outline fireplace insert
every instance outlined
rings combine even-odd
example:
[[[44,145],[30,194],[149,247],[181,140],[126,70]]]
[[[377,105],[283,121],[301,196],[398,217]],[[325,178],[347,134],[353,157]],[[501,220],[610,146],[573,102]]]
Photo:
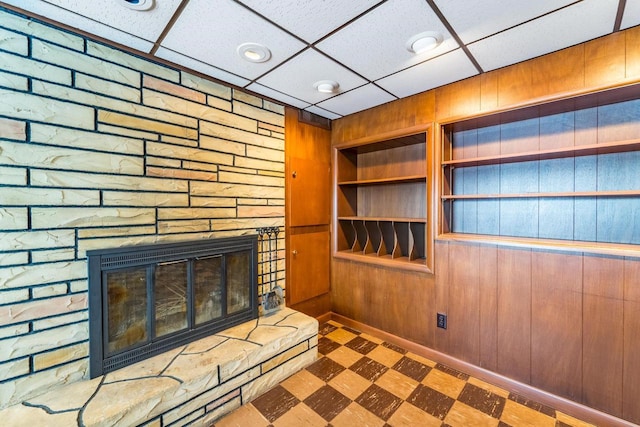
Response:
[[[235,237],[88,251],[89,279],[90,364],[90,378],[101,375],[257,317],[257,235]]]

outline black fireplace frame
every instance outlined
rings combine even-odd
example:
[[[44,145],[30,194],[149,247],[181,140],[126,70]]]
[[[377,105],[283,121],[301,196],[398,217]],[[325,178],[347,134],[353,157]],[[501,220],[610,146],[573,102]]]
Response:
[[[257,273],[258,269],[258,243],[257,234],[233,237],[133,246],[118,248],[94,250],[87,251],[89,276],[89,287],[90,377],[94,378],[212,334],[258,317]],[[145,344],[122,351],[114,355],[107,354],[104,337],[107,332],[107,291],[104,279],[106,272],[119,271],[134,267],[147,267],[172,261],[193,260],[206,257],[236,253],[248,251],[250,258],[249,262],[251,287],[249,308],[228,315],[225,309],[221,318],[214,319],[197,327],[190,321],[187,329],[165,336],[153,339]],[[190,273],[188,281],[193,280]],[[226,301],[226,294],[221,300]]]

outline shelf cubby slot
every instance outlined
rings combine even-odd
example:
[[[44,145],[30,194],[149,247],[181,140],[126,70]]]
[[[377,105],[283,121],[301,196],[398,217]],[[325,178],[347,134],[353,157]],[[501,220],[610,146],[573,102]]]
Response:
[[[396,239],[396,243],[392,257],[395,258],[409,258],[409,241],[410,237],[409,230],[409,223],[405,222],[394,222],[393,225],[395,233]]]
[[[359,251],[362,249],[360,247],[356,247],[358,243],[355,229],[352,220],[339,220],[338,241],[338,249],[342,251],[346,250],[355,251]]]
[[[380,248],[382,239],[380,230],[378,226],[378,221],[365,221],[365,227],[367,231],[368,237],[372,250],[375,255],[379,255]]]
[[[382,237],[379,252],[378,251],[379,256],[388,256],[392,258],[396,244],[395,234],[392,221],[379,221],[378,223]]]
[[[417,222],[413,222],[409,224],[412,241],[411,249],[409,255],[410,261],[425,259],[425,223]]]
[[[356,238],[358,246],[357,251],[354,245],[354,252],[361,252],[362,254],[366,254],[374,252],[371,242],[370,242],[364,220],[354,220],[352,221],[356,234]]]

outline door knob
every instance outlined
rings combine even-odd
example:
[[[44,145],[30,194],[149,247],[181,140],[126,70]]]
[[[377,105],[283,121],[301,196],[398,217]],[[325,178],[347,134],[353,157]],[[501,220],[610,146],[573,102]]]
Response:
[[[297,176],[297,171],[293,171],[292,176],[294,178],[298,177]]]
[[[298,251],[294,249],[293,251],[292,249],[292,253],[294,256],[298,254]]]

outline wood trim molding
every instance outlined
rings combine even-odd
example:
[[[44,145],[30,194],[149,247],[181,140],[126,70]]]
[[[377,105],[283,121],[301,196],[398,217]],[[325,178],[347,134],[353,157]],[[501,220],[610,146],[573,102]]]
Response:
[[[361,331],[399,346],[416,354],[434,361],[443,364],[494,385],[519,394],[529,399],[542,403],[567,414],[593,424],[614,427],[638,427],[635,424],[559,396],[554,395],[534,387],[506,377],[416,343],[332,312],[320,317],[324,320],[328,317],[332,320],[344,325]]]

